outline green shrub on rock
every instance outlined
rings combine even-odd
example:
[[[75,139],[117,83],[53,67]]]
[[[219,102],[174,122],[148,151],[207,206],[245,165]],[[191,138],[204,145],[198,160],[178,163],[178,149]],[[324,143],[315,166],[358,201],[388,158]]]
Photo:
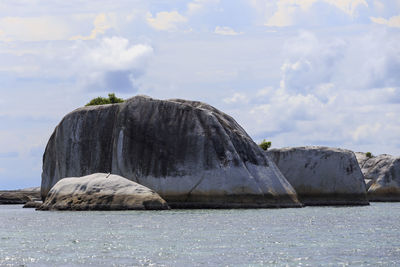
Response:
[[[93,99],[88,103],[84,106],[100,105],[109,104],[120,103],[124,102],[124,100],[120,98],[116,97],[114,93],[110,93],[109,95],[108,93],[108,98],[100,97],[95,98]]]
[[[366,152],[366,157],[370,158],[374,157],[373,156],[371,152]]]
[[[264,139],[259,145],[263,150],[267,151],[268,149],[269,148],[270,148],[272,143],[270,142],[272,141],[267,141]]]

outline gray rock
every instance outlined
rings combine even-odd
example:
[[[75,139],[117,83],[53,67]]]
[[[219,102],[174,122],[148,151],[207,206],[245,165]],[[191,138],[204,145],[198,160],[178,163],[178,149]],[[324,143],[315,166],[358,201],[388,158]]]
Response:
[[[295,147],[291,148],[272,149],[267,152],[275,162],[283,174],[295,189],[301,202],[307,205],[368,205],[368,201],[366,195],[366,188],[363,176],[359,167],[355,156],[352,151],[337,148],[317,147]]]
[[[39,200],[41,199],[40,192],[40,187],[33,187],[31,188],[20,189],[14,190],[4,190],[0,191],[0,204],[24,204],[27,202],[34,200]]]
[[[116,175],[101,173],[97,173],[82,177],[72,177],[62,179],[55,184],[49,192],[43,204],[37,209],[42,210],[146,210],[158,210],[169,209],[168,204],[154,191],[120,176]]]
[[[28,194],[14,190],[8,190],[6,191],[0,191],[0,204],[24,204],[27,202],[32,201],[32,199]]]
[[[43,203],[42,201],[28,201],[30,202],[26,202],[23,207],[24,208],[34,208],[36,209],[40,207]]]
[[[400,157],[395,157],[390,155],[384,154],[378,156],[374,156],[370,158],[366,157],[365,153],[357,152],[356,154],[359,164],[364,175],[367,186],[368,193],[367,194],[369,201],[400,201]]]
[[[41,200],[41,196],[40,191],[41,193],[41,188],[39,187],[29,187],[31,188],[18,189],[17,191],[22,193],[28,196],[34,201],[39,201]]]
[[[199,102],[175,99],[171,100],[158,100],[143,96],[136,96],[119,104],[83,107],[66,115],[54,131],[47,145],[43,161],[43,166],[41,194],[44,199],[51,187],[62,178],[72,176],[81,176],[97,172],[112,173],[120,175],[154,190],[174,208],[224,208],[247,207],[290,207],[301,206],[293,189],[274,164],[252,140],[233,118],[206,104]]]

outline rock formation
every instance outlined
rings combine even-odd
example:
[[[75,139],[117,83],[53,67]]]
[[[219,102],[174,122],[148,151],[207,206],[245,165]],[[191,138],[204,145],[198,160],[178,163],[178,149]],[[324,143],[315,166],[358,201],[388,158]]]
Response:
[[[31,197],[24,193],[16,190],[10,190],[8,191],[0,191],[0,204],[24,204],[27,202],[32,201]]]
[[[369,201],[400,201],[400,157],[394,157],[390,155],[384,154],[377,156],[367,157],[365,153],[356,152],[356,154],[359,164],[364,175],[367,186],[368,193],[367,194]]]
[[[32,188],[28,188],[16,190],[8,190],[0,191],[0,204],[24,204],[27,202],[34,200],[40,200],[40,187],[34,187]]]
[[[101,173],[96,173],[82,177],[78,177],[64,178],[56,183],[49,192],[45,201],[38,209],[41,210],[146,210],[160,210],[169,208],[167,203],[155,192],[145,187],[120,176],[116,175]]]
[[[28,201],[30,202],[26,202],[23,207],[24,208],[34,208],[36,209],[40,207],[43,203],[44,202],[38,201]]]
[[[43,160],[42,187],[41,193],[43,200],[52,186],[63,177],[82,176],[98,172],[118,174],[154,190],[169,203],[172,208],[223,208],[246,207],[290,207],[301,206],[293,189],[274,164],[252,140],[233,118],[205,103],[175,99],[169,100],[158,100],[143,96],[137,96],[118,104],[83,107],[67,114],[56,128],[47,145]]]
[[[348,150],[334,148],[320,147],[292,147],[294,148],[271,149],[267,153],[275,162],[283,174],[295,189],[301,202],[307,205],[368,205],[368,201],[366,195],[366,188],[363,176],[359,167],[354,153]]]

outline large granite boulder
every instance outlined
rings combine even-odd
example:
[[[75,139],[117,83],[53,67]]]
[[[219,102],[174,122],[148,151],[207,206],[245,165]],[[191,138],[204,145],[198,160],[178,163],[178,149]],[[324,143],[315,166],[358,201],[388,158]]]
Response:
[[[72,176],[81,176],[97,172],[118,174],[154,190],[174,208],[224,208],[247,207],[290,207],[301,206],[294,190],[274,164],[252,140],[233,118],[205,103],[175,99],[169,100],[158,100],[143,96],[137,96],[118,104],[82,107],[66,115],[54,131],[47,145],[43,160],[43,166],[41,194],[44,199],[51,187],[62,178]]]
[[[395,157],[390,155],[384,154],[377,156],[367,157],[365,153],[357,152],[356,154],[359,164],[364,175],[368,191],[367,196],[370,201],[400,201],[400,157]]]
[[[278,167],[297,192],[300,201],[307,205],[368,205],[368,201],[366,195],[366,187],[363,176],[360,169],[355,156],[352,151],[337,148],[317,147],[292,147],[294,148],[271,149],[266,153],[274,160]]]
[[[42,210],[150,210],[156,210],[169,209],[168,205],[157,193],[150,189],[120,176],[116,175],[101,173],[96,173],[82,177],[72,177],[62,179],[56,183],[48,193],[45,202],[37,209]]]

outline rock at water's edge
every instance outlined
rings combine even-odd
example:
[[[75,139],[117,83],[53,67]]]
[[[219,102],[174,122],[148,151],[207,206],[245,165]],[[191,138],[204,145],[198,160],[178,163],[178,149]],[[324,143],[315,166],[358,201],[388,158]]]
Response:
[[[9,190],[11,191],[0,191],[0,204],[24,204],[27,202],[32,201],[31,197],[25,194],[18,191],[13,191]]]
[[[365,153],[357,152],[356,155],[367,184],[367,196],[370,201],[400,201],[400,158],[385,154],[368,158]]]
[[[49,192],[45,201],[38,209],[41,210],[158,210],[169,209],[168,205],[155,191],[117,175],[101,173],[96,173],[82,177],[76,177],[64,178],[56,183]]]
[[[355,156],[352,151],[337,148],[319,147],[294,147],[290,148],[272,149],[267,152],[275,162],[283,174],[295,189],[301,202],[307,205],[369,205],[366,195],[366,188],[363,176],[359,167]]]
[[[43,161],[42,186],[42,198],[45,198],[51,187],[62,178],[82,176],[97,172],[118,174],[154,190],[174,208],[205,208],[296,207],[301,206],[293,189],[274,164],[252,140],[233,118],[205,103],[175,99],[171,100],[158,100],[142,96],[137,96],[118,104],[84,107],[76,110],[65,116],[53,133],[47,145]]]
[[[26,202],[23,207],[24,208],[34,208],[36,209],[40,207],[43,203],[42,201],[28,201],[30,202]]]
[[[27,202],[34,200],[39,200],[41,199],[40,194],[40,187],[31,187],[33,188],[29,188],[14,190],[4,190],[0,191],[0,204],[24,204]]]

